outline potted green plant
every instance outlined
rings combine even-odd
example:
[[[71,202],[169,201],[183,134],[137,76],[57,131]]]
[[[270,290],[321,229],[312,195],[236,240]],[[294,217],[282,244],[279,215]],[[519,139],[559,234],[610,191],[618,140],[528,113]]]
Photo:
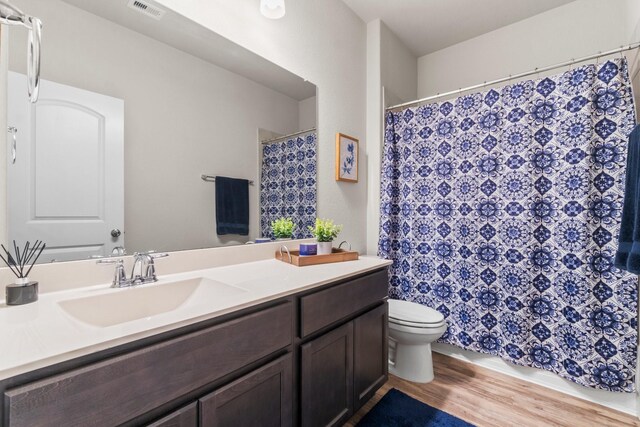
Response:
[[[273,235],[277,240],[284,239],[291,239],[293,235],[293,230],[295,229],[295,225],[291,218],[282,217],[271,222],[271,226]]]
[[[316,239],[318,243],[317,254],[320,255],[332,253],[333,240],[336,238],[341,231],[343,227],[342,225],[335,225],[332,220],[316,218],[315,226],[309,226],[309,229]]]

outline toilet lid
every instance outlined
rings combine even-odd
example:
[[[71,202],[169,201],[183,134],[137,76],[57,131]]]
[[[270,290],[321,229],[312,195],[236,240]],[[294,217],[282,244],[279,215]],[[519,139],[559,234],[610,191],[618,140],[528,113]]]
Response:
[[[407,301],[395,300],[388,300],[389,306],[389,318],[391,322],[408,325],[422,326],[435,326],[444,323],[444,316],[437,311],[429,307],[416,303]]]

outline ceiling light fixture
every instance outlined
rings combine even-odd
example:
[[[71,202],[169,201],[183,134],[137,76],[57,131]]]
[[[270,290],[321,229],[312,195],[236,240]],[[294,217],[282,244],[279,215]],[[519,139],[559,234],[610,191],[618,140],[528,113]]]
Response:
[[[285,0],[260,0],[260,10],[263,16],[270,19],[277,19],[282,18],[285,14]]]

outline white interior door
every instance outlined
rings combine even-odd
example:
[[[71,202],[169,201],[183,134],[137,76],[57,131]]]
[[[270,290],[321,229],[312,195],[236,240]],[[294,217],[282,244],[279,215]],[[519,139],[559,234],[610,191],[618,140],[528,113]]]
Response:
[[[22,244],[27,240],[33,242],[37,239],[44,241],[48,246],[40,259],[45,262],[87,258],[96,255],[109,255],[115,246],[124,246],[124,100],[44,80],[41,81],[39,102],[31,104],[25,94],[26,75],[10,72],[8,86],[8,126],[16,128],[16,155],[14,164],[11,134],[8,146],[8,194],[9,216],[8,227],[9,239]],[[120,230],[120,235],[112,238],[112,231]]]

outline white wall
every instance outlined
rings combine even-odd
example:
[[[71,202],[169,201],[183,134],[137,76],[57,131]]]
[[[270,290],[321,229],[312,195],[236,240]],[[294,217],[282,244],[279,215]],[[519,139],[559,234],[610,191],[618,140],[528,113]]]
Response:
[[[383,135],[383,94],[381,68],[381,20],[375,20],[367,23],[367,73],[366,77],[367,93],[366,107],[367,123],[367,139],[369,143],[367,147],[368,176],[367,217],[367,253],[374,256],[377,252],[377,245],[379,229],[380,201],[380,170]]]
[[[633,8],[637,9],[638,0],[578,0],[464,42],[419,58],[418,63],[418,97],[421,98],[492,80],[562,62],[575,58],[613,49],[629,43],[629,28]]]
[[[285,134],[298,131],[298,101],[164,44],[57,0],[19,0],[16,4],[43,20],[42,78],[124,99],[125,106],[125,245],[129,252],[151,249],[176,250],[233,244],[256,238],[259,232],[259,194],[256,141],[258,127]],[[250,179],[256,183],[250,190],[250,236],[217,236],[215,232],[215,184],[201,181],[201,173]],[[26,30],[11,28],[10,68],[25,73]]]
[[[316,84],[318,88],[318,206],[319,216],[331,218],[345,227],[338,240],[348,239],[355,250],[364,250],[366,243],[366,186],[367,164],[363,156],[367,143],[365,136],[365,75],[366,35],[365,24],[340,0],[304,0],[286,1],[286,16],[279,20],[268,20],[259,13],[259,2],[254,0],[157,0],[158,3],[185,16],[302,77]],[[335,182],[335,132],[342,132],[360,139],[360,182],[355,184]]]
[[[386,106],[409,101],[416,99],[417,93],[417,58],[389,28],[382,22],[380,26],[381,72],[382,84],[384,88],[384,97]]]
[[[305,130],[310,129],[316,127],[317,117],[317,110],[316,106],[317,102],[317,97],[314,96],[300,101],[298,105],[299,107],[298,130]]]
[[[367,253],[373,255],[377,253],[379,230],[380,168],[383,143],[383,122],[384,106],[409,101],[417,98],[417,59],[395,34],[381,20],[374,20],[367,24],[367,138],[369,142],[367,153],[367,159],[369,164],[368,185],[367,216]]]

